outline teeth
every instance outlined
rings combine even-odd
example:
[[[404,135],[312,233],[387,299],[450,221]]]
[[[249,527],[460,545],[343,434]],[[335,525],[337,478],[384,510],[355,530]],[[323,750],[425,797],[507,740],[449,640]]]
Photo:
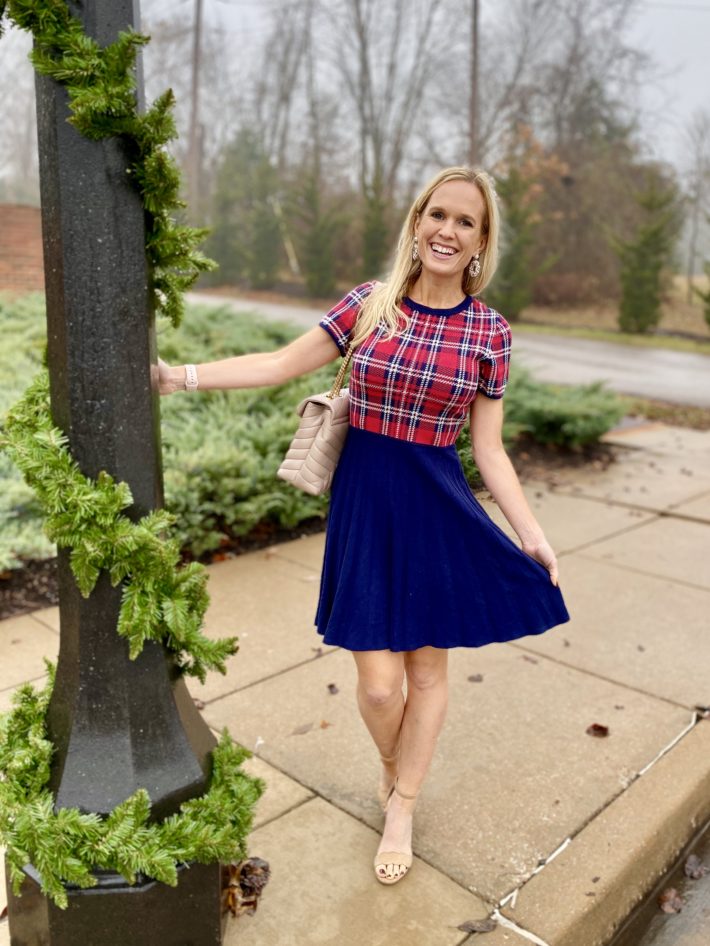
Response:
[[[437,244],[431,244],[432,249],[437,252],[446,254],[447,255],[452,255],[456,252],[453,248],[444,246]]]

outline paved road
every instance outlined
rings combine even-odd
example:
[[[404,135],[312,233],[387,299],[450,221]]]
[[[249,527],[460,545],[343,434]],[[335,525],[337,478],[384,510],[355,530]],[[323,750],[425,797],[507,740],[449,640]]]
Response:
[[[706,408],[710,408],[710,357],[705,355],[571,338],[560,335],[536,335],[520,332],[515,335],[514,351],[521,364],[538,380],[566,384],[576,384],[603,381],[612,389],[618,392]],[[260,312],[268,319],[291,322],[310,329],[324,315],[321,309],[309,308],[192,293],[189,298],[196,302],[212,304],[227,304],[236,311]]]

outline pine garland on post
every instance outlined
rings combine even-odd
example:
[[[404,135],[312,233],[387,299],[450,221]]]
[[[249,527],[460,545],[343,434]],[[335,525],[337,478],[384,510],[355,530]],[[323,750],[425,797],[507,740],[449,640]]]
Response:
[[[213,753],[213,773],[208,793],[183,803],[179,813],[156,823],[149,823],[150,801],[147,791],[139,790],[115,808],[106,819],[74,809],[53,810],[53,797],[46,787],[53,748],[46,736],[45,719],[54,681],[53,668],[48,664],[50,680],[46,687],[39,692],[27,683],[13,696],[14,710],[0,717],[0,771],[4,776],[0,783],[0,834],[7,849],[6,855],[13,887],[17,894],[24,878],[23,867],[29,860],[39,869],[43,892],[63,909],[68,903],[65,882],[84,888],[96,886],[95,869],[115,870],[133,884],[141,874],[173,886],[177,884],[177,865],[191,862],[208,863],[238,861],[246,856],[244,840],[250,829],[254,806],[264,785],[242,771],[241,765],[250,753],[233,743],[226,730]]]
[[[226,730],[212,754],[212,776],[207,794],[183,803],[179,812],[158,823],[149,822],[151,803],[143,788],[116,807],[107,818],[70,809],[53,810],[53,798],[48,786],[53,746],[47,737],[46,718],[55,672],[49,664],[49,684],[39,693],[26,684],[13,696],[14,709],[0,717],[0,834],[16,893],[24,878],[22,866],[31,861],[40,873],[43,892],[62,908],[67,906],[66,882],[83,888],[96,885],[93,869],[117,870],[132,884],[140,874],[175,886],[179,864],[227,862],[243,858],[254,807],[264,783],[243,773],[240,765],[250,754],[231,740]],[[210,641],[201,630],[207,604],[206,569],[195,563],[180,567],[179,543],[166,537],[174,518],[164,510],[156,510],[134,523],[123,512],[133,503],[129,486],[102,472],[95,481],[83,475],[69,452],[66,436],[51,423],[48,373],[42,372],[9,414],[0,440],[36,493],[44,511],[46,532],[60,547],[71,548],[71,567],[81,593],[87,598],[104,569],[114,585],[124,585],[118,632],[128,640],[130,656],[136,659],[147,640],[160,641],[172,652],[181,671],[204,680],[208,670],[225,671],[225,659],[237,650],[236,638]],[[200,273],[216,266],[197,249],[207,231],[177,224],[170,213],[180,207],[178,169],[164,147],[175,135],[172,90],[163,94],[144,115],[137,113],[133,70],[136,54],[149,38],[133,31],[122,32],[116,42],[104,48],[88,37],[63,0],[0,0],[0,13],[35,37],[31,58],[37,71],[67,88],[73,126],[91,140],[121,135],[133,157],[129,172],[142,197],[147,221],[146,253],[151,264],[154,304],[177,326],[184,312],[183,295]]]

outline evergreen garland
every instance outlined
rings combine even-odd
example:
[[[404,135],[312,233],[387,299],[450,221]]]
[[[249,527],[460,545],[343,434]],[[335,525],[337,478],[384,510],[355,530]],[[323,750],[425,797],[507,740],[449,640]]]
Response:
[[[64,884],[95,886],[94,869],[117,870],[132,884],[140,874],[175,886],[179,863],[229,861],[245,857],[244,842],[263,783],[240,770],[249,753],[232,742],[226,730],[213,753],[209,792],[182,805],[179,814],[149,824],[151,802],[145,790],[140,789],[105,818],[73,809],[54,810],[54,800],[48,786],[53,748],[46,731],[46,716],[55,674],[50,666],[50,682],[41,693],[26,684],[14,696],[15,709],[0,717],[0,831],[15,892],[24,880],[23,866],[30,861],[38,869],[44,893],[63,909],[69,904]],[[133,503],[130,488],[102,471],[94,482],[82,474],[68,449],[66,436],[51,423],[48,373],[42,372],[8,415],[0,445],[6,447],[36,493],[46,517],[46,532],[61,547],[71,548],[70,565],[81,593],[88,597],[104,569],[114,585],[124,584],[118,632],[128,640],[130,657],[137,657],[147,639],[163,641],[184,672],[204,680],[208,668],[225,672],[224,660],[236,650],[236,638],[209,641],[200,630],[207,605],[206,570],[195,563],[179,568],[179,544],[165,536],[174,519],[164,510],[155,510],[135,524],[122,512]],[[141,195],[146,213],[146,251],[151,265],[154,302],[177,326],[183,314],[183,294],[201,272],[215,267],[197,248],[206,231],[176,224],[170,213],[179,207],[179,172],[164,146],[176,133],[171,111],[174,100],[170,89],[143,115],[137,114],[133,68],[137,51],[149,38],[132,31],[120,33],[116,42],[104,48],[88,37],[63,0],[0,0],[0,22],[6,13],[16,25],[34,34],[33,62],[37,71],[62,84],[68,91],[72,125],[90,140],[121,136],[131,158],[130,174]]]
[[[38,870],[43,892],[61,908],[68,906],[66,882],[83,888],[97,885],[93,870],[106,869],[119,872],[133,885],[140,875],[174,886],[178,883],[177,866],[191,862],[207,863],[236,861],[246,857],[245,840],[251,826],[253,808],[263,790],[263,783],[243,772],[240,765],[250,753],[233,743],[226,730],[212,754],[212,776],[208,793],[181,804],[180,812],[157,823],[150,823],[150,797],[142,788],[116,807],[107,818],[73,809],[53,810],[53,797],[47,786],[53,747],[46,734],[45,719],[54,681],[54,670],[49,664],[50,678],[46,687],[38,692],[28,683],[13,695],[14,709],[0,718],[0,770],[5,776],[0,782],[0,833],[7,848],[6,857],[13,888],[17,894],[25,877],[22,867],[30,861]]]
[[[147,639],[162,641],[176,655],[180,668],[204,682],[208,668],[225,673],[225,659],[237,651],[236,637],[210,641],[200,630],[208,602],[206,569],[195,562],[179,568],[180,551],[178,542],[165,536],[175,518],[164,509],[156,510],[134,523],[122,511],[132,504],[131,490],[125,482],[117,483],[105,472],[101,472],[95,482],[83,474],[69,452],[65,435],[51,423],[48,374],[42,371],[8,415],[1,444],[6,447],[40,502],[45,516],[45,533],[60,547],[71,548],[70,564],[82,596],[89,597],[102,570],[107,572],[113,585],[124,584],[117,632],[128,640],[130,657],[136,659]]]

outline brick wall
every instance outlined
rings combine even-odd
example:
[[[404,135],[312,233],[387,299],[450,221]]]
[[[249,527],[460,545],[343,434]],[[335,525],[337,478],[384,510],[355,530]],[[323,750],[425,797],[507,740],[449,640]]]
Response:
[[[39,208],[24,205],[0,204],[0,290],[15,293],[37,290],[44,291],[44,279],[40,212]]]

